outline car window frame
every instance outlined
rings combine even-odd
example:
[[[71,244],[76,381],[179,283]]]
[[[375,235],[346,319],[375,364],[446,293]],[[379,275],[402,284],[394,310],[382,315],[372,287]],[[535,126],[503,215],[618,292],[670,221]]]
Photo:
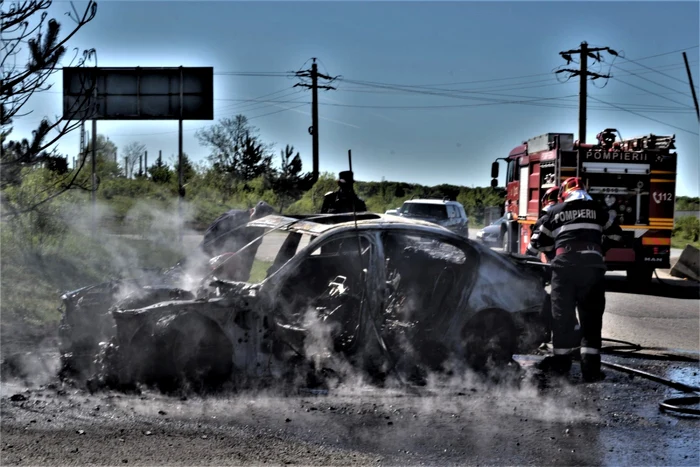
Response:
[[[449,244],[461,250],[465,256],[465,261],[462,266],[467,268],[472,264],[475,266],[469,272],[469,276],[465,281],[465,287],[463,288],[464,306],[468,303],[479,276],[478,272],[481,265],[481,252],[473,245],[471,240],[460,238],[456,239],[441,232],[437,232],[415,228],[405,228],[380,230],[379,241],[381,248],[381,258],[382,264],[386,264],[385,236],[391,234],[401,234],[409,236],[423,236],[431,239]],[[387,297],[387,292],[385,289],[383,292],[385,300]],[[387,271],[383,270],[386,278]]]
[[[350,230],[345,232],[329,232],[319,235],[314,238],[303,248],[299,250],[287,261],[265,279],[260,285],[265,287],[266,291],[272,291],[273,297],[275,291],[279,289],[289,275],[289,270],[308,258],[311,257],[313,252],[332,242],[346,237],[350,238],[360,235],[361,239],[365,239],[369,241],[369,261],[371,265],[372,255],[378,255],[376,245],[372,240],[372,232]]]

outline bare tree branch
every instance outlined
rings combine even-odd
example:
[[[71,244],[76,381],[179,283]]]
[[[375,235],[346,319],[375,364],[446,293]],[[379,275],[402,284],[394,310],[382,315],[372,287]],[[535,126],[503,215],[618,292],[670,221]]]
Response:
[[[66,33],[62,34],[61,23],[47,15],[52,4],[52,0],[25,0],[12,2],[0,1],[0,28],[3,57],[0,63],[0,161],[0,188],[21,184],[22,169],[43,166],[62,171],[67,170],[67,164],[57,152],[54,146],[66,134],[80,127],[84,120],[84,110],[91,108],[95,83],[82,82],[79,97],[64,117],[80,116],[83,120],[57,117],[53,122],[47,117],[43,118],[30,137],[18,141],[9,141],[8,137],[12,131],[11,124],[14,118],[32,113],[22,110],[36,93],[50,89],[49,78],[61,69],[61,62],[66,54],[66,44],[75,34],[96,16],[97,2],[90,0],[81,14],[71,2],[72,12],[65,13],[75,24],[69,26]],[[74,167],[70,174],[60,178],[38,193],[28,202],[24,201],[3,213],[2,217],[28,212],[73,188],[84,188],[78,178],[85,163],[86,155],[81,155],[79,167]],[[95,49],[82,51],[82,57],[78,49],[70,61],[71,65],[81,67],[97,59]],[[26,54],[25,64],[19,65],[19,53]]]

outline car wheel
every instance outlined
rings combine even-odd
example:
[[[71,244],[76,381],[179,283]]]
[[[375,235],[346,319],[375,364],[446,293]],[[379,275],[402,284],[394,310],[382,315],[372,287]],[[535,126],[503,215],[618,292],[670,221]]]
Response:
[[[517,331],[509,313],[499,309],[487,309],[479,313],[469,321],[463,331],[464,347],[467,364],[477,371],[485,371],[492,367],[502,367],[511,361],[517,347]]]

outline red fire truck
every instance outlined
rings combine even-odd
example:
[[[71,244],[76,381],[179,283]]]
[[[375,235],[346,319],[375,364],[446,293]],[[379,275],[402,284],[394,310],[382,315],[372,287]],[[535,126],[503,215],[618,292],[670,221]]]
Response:
[[[620,134],[614,129],[607,129],[597,135],[597,144],[581,144],[569,133],[549,133],[527,140],[512,150],[507,158],[499,158],[492,165],[492,186],[498,186],[499,159],[507,162],[505,220],[502,226],[502,237],[504,251],[524,254],[535,223],[541,212],[541,198],[545,191],[572,176],[581,177],[588,192],[594,199],[615,213],[624,233],[622,246],[607,251],[605,259],[608,270],[626,270],[628,278],[636,282],[649,282],[655,268],[669,268],[672,229],[674,225],[676,170],[675,136],[648,135],[629,139],[615,138]]]

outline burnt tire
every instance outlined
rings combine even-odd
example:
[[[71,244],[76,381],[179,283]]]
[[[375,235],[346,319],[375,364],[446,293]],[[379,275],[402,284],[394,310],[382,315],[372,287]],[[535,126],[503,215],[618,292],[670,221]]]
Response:
[[[497,367],[503,367],[512,361],[512,357],[517,349],[517,341],[518,333],[512,319],[508,313],[499,309],[489,309],[479,312],[463,329],[464,349],[467,364],[474,370],[483,371]]]
[[[186,387],[198,393],[214,391],[230,380],[233,370],[233,347],[230,341],[216,324],[204,318],[185,318],[174,320],[158,338],[158,358],[152,370],[151,380],[163,393],[170,393]]]

